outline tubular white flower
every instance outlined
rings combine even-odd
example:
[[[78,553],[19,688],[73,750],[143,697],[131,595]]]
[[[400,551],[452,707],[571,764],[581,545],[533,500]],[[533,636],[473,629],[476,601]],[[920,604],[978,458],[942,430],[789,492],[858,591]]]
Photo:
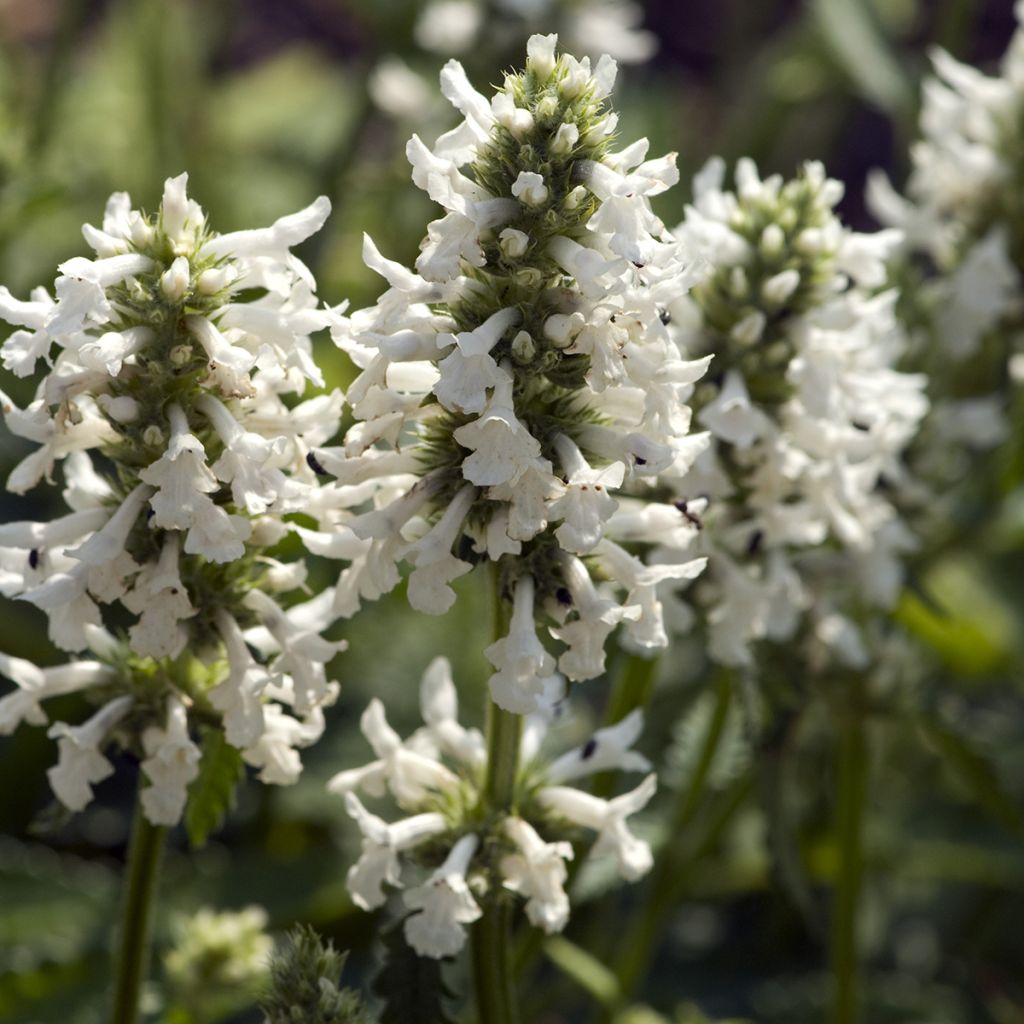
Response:
[[[562,931],[569,919],[570,905],[564,886],[568,876],[566,864],[574,855],[571,843],[564,841],[546,843],[528,822],[519,817],[510,817],[504,821],[504,829],[519,851],[503,858],[501,864],[504,887],[527,898],[526,910],[529,921],[549,934]]]
[[[523,575],[516,582],[508,635],[485,648],[484,654],[497,671],[490,677],[489,686],[492,699],[505,710],[527,715],[537,710],[548,680],[554,673],[556,663],[537,638],[534,616],[534,582],[531,576]]]
[[[391,791],[400,805],[406,808],[414,807],[424,800],[429,791],[441,791],[458,786],[458,777],[438,760],[408,748],[387,722],[383,704],[374,697],[360,719],[361,730],[377,756],[377,760],[361,768],[340,772],[328,780],[327,787],[330,792],[343,795],[358,787],[374,796],[383,796],[386,787]]]
[[[139,473],[139,478],[157,489],[157,493],[150,499],[154,524],[163,529],[188,530],[184,550],[188,553],[201,554],[217,562],[237,560],[244,552],[244,542],[252,529],[243,517],[231,515],[213,501],[209,494],[218,490],[219,484],[206,462],[204,446],[191,431],[186,415],[179,405],[173,403],[167,410],[172,433],[165,453],[155,462]]]
[[[438,656],[429,664],[422,678],[420,690],[420,707],[425,726],[424,731],[440,751],[467,765],[477,767],[482,765],[486,756],[484,737],[478,729],[466,729],[458,721],[458,702],[457,693],[452,677],[450,663],[447,658]]]
[[[653,861],[649,845],[632,834],[626,826],[625,818],[645,807],[654,794],[656,787],[656,778],[652,773],[634,790],[609,801],[566,787],[546,787],[538,792],[538,799],[543,806],[571,821],[597,832],[598,837],[592,851],[595,856],[607,853],[615,857],[618,869],[624,879],[634,881],[650,871]]]
[[[176,825],[181,818],[187,797],[187,785],[198,776],[200,751],[188,734],[186,707],[175,697],[169,697],[166,706],[166,724],[164,728],[152,726],[142,733],[142,745],[147,757],[140,764],[151,784],[141,792],[141,803],[147,819],[155,825]]]
[[[94,661],[75,661],[66,665],[42,668],[24,659],[14,657],[0,652],[0,672],[15,683],[17,690],[0,697],[0,735],[10,735],[22,721],[37,725],[45,725],[48,719],[40,703],[48,698],[75,692],[97,685],[112,682],[116,673],[108,666]]]
[[[609,770],[632,771],[648,771],[651,766],[647,758],[631,749],[643,730],[643,711],[638,708],[614,725],[599,730],[580,747],[561,756],[550,764],[544,776],[551,783],[561,783]]]
[[[156,658],[177,657],[184,649],[188,641],[188,634],[181,622],[196,615],[197,610],[190,601],[188,592],[180,577],[180,554],[177,534],[167,534],[158,561],[144,566],[137,576],[132,591],[122,598],[122,604],[140,616],[139,620],[128,630],[133,650],[142,655]]]
[[[113,774],[114,768],[108,759],[102,755],[101,749],[112,729],[130,710],[134,699],[129,696],[124,696],[111,701],[80,726],[70,726],[60,721],[51,726],[46,735],[58,740],[59,762],[47,771],[47,775],[54,793],[70,811],[80,811],[92,801],[94,785]]]
[[[294,699],[295,711],[304,715],[318,705],[332,703],[331,688],[326,678],[325,664],[348,646],[346,641],[328,641],[320,636],[320,624],[316,621],[311,629],[298,620],[295,611],[285,613],[272,598],[255,589],[249,591],[243,600],[245,606],[258,614],[273,638],[279,651],[272,664],[274,671],[291,676],[295,690]]]
[[[228,742],[239,748],[247,748],[258,742],[265,729],[265,711],[261,695],[271,681],[271,674],[254,660],[248,649],[241,629],[232,615],[223,609],[218,609],[215,615],[216,626],[226,649],[229,671],[228,676],[210,691],[209,698],[212,705],[222,712],[225,735]]]
[[[630,605],[621,605],[599,594],[582,562],[571,555],[563,561],[566,584],[576,618],[550,632],[568,647],[559,658],[558,667],[571,681],[593,678],[603,673],[605,662],[605,641],[613,629],[622,621],[634,621],[640,618],[641,608]]]
[[[353,902],[364,910],[372,910],[386,902],[383,884],[398,888],[402,886],[399,854],[446,831],[447,825],[442,815],[435,813],[421,814],[390,824],[365,809],[354,793],[348,792],[345,796],[347,812],[356,822],[363,835],[362,852],[358,861],[349,869],[346,880]]]
[[[450,609],[455,600],[455,593],[447,584],[472,570],[471,564],[456,558],[451,551],[476,495],[475,487],[466,484],[455,496],[436,525],[420,540],[409,546],[405,556],[415,566],[408,580],[408,593],[410,605],[418,611],[441,615]]]
[[[443,863],[423,884],[407,890],[403,894],[403,902],[414,912],[407,917],[404,924],[404,934],[411,947],[421,956],[440,958],[457,954],[465,944],[466,934],[463,926],[479,919],[484,914],[470,892],[465,876],[479,843],[478,836],[471,834],[462,837],[454,845]]]
[[[246,763],[260,769],[258,775],[259,780],[267,784],[278,785],[292,785],[297,781],[302,769],[302,764],[296,749],[306,747],[319,740],[324,730],[324,718],[322,710],[317,706],[300,720],[285,713],[279,703],[265,703],[263,709],[263,720],[264,730],[256,741],[241,752]]]

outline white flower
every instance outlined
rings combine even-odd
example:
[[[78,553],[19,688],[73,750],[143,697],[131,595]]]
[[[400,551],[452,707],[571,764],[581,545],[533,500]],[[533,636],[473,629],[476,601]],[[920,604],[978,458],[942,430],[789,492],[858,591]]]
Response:
[[[256,741],[242,751],[244,762],[259,769],[258,778],[263,783],[277,785],[293,785],[298,779],[303,767],[295,748],[310,746],[320,738],[324,730],[323,711],[319,707],[312,709],[301,721],[287,714],[278,703],[266,703],[263,707],[263,732]]]
[[[71,811],[81,811],[93,798],[93,785],[113,774],[113,766],[100,750],[113,728],[130,710],[133,700],[129,695],[112,700],[80,726],[70,726],[60,721],[51,726],[47,735],[58,740],[59,761],[56,766],[48,770],[47,775],[54,792],[63,804]]]
[[[347,792],[345,798],[347,811],[356,822],[363,836],[361,857],[347,872],[346,883],[353,900],[363,910],[371,910],[385,903],[384,882],[396,888],[401,886],[399,854],[446,831],[448,826],[441,814],[435,813],[419,814],[390,824],[367,811],[353,793]]]
[[[650,871],[653,861],[649,845],[635,836],[627,828],[625,818],[645,807],[654,794],[656,787],[656,778],[652,773],[635,789],[611,800],[605,800],[568,787],[544,787],[538,794],[538,800],[551,811],[598,833],[598,837],[593,849],[593,855],[610,854],[615,857],[620,874],[628,881],[634,881]]]
[[[411,947],[421,956],[440,958],[457,954],[465,944],[466,934],[463,926],[479,919],[483,913],[470,892],[465,876],[479,843],[477,835],[467,834],[457,841],[443,863],[423,884],[407,890],[403,894],[403,902],[415,912],[405,919],[404,934]]]
[[[143,732],[142,743],[146,756],[140,766],[151,784],[142,791],[141,800],[144,813],[149,821],[157,825],[176,825],[180,819],[186,802],[188,784],[195,779],[199,771],[200,750],[188,735],[187,715],[185,707],[176,697],[170,697],[166,704],[166,724],[164,728],[152,726]]]
[[[409,748],[387,722],[383,704],[375,697],[369,704],[360,721],[361,730],[377,756],[376,760],[361,768],[339,772],[328,781],[327,788],[331,793],[346,794],[358,786],[373,796],[382,796],[387,787],[401,806],[411,808],[421,803],[430,791],[442,791],[458,786],[458,777],[438,760]]]
[[[136,577],[133,589],[122,598],[122,603],[141,618],[128,630],[132,647],[139,655],[157,658],[177,657],[188,643],[188,635],[181,622],[198,614],[190,600],[188,592],[180,577],[178,534],[167,534],[158,561],[146,565]]]
[[[478,729],[465,729],[458,721],[458,699],[448,658],[436,657],[429,664],[421,680],[420,697],[421,713],[426,726],[422,733],[427,734],[440,751],[467,765],[480,767],[486,758],[484,738]]]
[[[500,708],[520,714],[528,714],[537,709],[549,678],[554,674],[555,662],[537,638],[534,616],[534,580],[528,575],[523,575],[515,583],[513,608],[508,635],[489,646],[483,653],[497,670],[488,681],[491,697]]]
[[[478,486],[514,484],[541,454],[540,444],[516,417],[513,395],[513,380],[506,373],[497,383],[482,415],[477,419],[455,430],[452,435],[459,444],[473,452],[463,463],[462,471],[465,479]]]
[[[456,597],[448,583],[471,571],[472,565],[455,557],[451,550],[461,530],[463,522],[476,496],[475,488],[466,484],[452,500],[435,526],[420,540],[408,547],[405,557],[415,565],[408,582],[408,595],[410,604],[415,610],[432,614],[442,614],[450,609]]]
[[[507,377],[489,353],[505,332],[520,319],[520,313],[514,309],[503,309],[492,315],[475,331],[462,332],[454,336],[455,348],[437,364],[441,375],[434,389],[438,399],[446,408],[465,413],[481,413],[486,405],[486,390],[499,386]],[[447,337],[442,335],[437,338],[440,345]]]
[[[209,692],[210,703],[222,712],[225,737],[230,744],[240,748],[247,748],[258,742],[265,729],[265,713],[261,695],[272,679],[268,671],[254,660],[247,647],[241,629],[231,614],[221,608],[214,613],[217,629],[224,643],[228,660],[229,675]]]
[[[114,669],[95,661],[74,661],[65,665],[42,668],[24,659],[14,657],[0,652],[0,673],[14,681],[17,689],[0,698],[0,735],[10,735],[23,720],[35,725],[45,725],[48,720],[40,702],[51,697],[76,692],[94,685],[111,682],[115,679]]]
[[[545,777],[550,783],[560,783],[609,770],[632,771],[646,771],[650,769],[650,763],[647,758],[631,749],[643,730],[643,712],[639,707],[614,725],[599,730],[580,747],[561,756],[551,763],[546,770]]]
[[[155,462],[139,473],[139,479],[158,489],[149,502],[154,512],[153,524],[163,529],[188,530],[184,548],[187,553],[202,554],[216,562],[234,561],[244,554],[244,540],[250,535],[251,527],[243,517],[229,514],[207,495],[220,487],[206,463],[204,445],[191,433],[185,413],[176,403],[168,407],[171,436],[165,453]]]
[[[740,448],[748,448],[771,428],[769,418],[751,403],[743,377],[735,371],[728,371],[725,377],[725,381],[716,399],[704,408],[699,415],[700,422],[711,429],[717,437]]]
[[[599,594],[582,562],[571,555],[563,561],[564,573],[576,618],[550,632],[566,644],[567,648],[559,658],[558,667],[571,680],[580,680],[593,678],[603,673],[605,662],[604,644],[608,636],[621,621],[639,619],[641,612],[639,607],[619,604]]]
[[[600,470],[592,469],[573,442],[562,434],[554,440],[562,467],[567,476],[565,492],[550,504],[549,512],[551,519],[564,521],[555,532],[564,550],[582,555],[591,550],[601,538],[603,525],[617,509],[619,503],[608,493],[622,485],[626,468],[620,461]]]
[[[258,614],[274,641],[269,647],[278,651],[272,665],[273,671],[287,675],[293,680],[295,710],[304,715],[316,706],[329,703],[333,700],[331,687],[326,678],[325,664],[348,645],[346,641],[328,641],[319,635],[324,625],[319,619],[320,605],[315,605],[317,616],[310,625],[303,623],[300,618],[302,605],[285,612],[266,594],[254,589],[249,591],[243,600],[244,605]]]
[[[568,921],[570,908],[569,900],[564,888],[567,877],[566,861],[573,859],[573,846],[567,841],[545,842],[528,822],[519,817],[510,817],[503,822],[505,832],[518,849],[517,853],[505,856],[500,863],[504,887],[527,898],[526,910],[529,921],[549,934],[561,931]]]

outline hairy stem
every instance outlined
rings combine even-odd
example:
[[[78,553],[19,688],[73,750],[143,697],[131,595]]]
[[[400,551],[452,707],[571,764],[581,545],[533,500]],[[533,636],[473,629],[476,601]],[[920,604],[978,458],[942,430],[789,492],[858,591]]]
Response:
[[[479,1024],[515,1024],[519,1019],[511,957],[511,916],[513,907],[506,895],[495,885],[486,906],[484,914],[475,926],[473,936],[473,967]],[[522,717],[499,708],[492,700],[487,707],[487,764],[482,796],[486,817],[494,824],[514,810],[516,780],[522,724]],[[505,605],[496,581],[494,624],[495,640],[505,635],[508,623]]]
[[[857,919],[864,868],[862,829],[866,803],[867,761],[861,687],[854,684],[839,723],[836,808],[836,835],[838,863],[832,910],[831,935],[831,968],[833,983],[832,1024],[856,1024],[861,1020],[860,971],[857,943]]]
[[[112,1024],[135,1024],[139,1019],[139,999],[150,957],[151,918],[154,907],[166,828],[151,824],[144,815],[141,802],[137,800],[126,868],[124,900],[119,941],[117,971],[115,979]]]

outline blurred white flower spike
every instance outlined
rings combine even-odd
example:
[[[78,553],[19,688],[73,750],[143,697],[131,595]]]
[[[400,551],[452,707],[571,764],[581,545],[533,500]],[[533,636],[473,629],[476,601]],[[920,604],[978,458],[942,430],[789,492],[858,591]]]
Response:
[[[112,195],[101,226],[83,228],[96,258],[76,257],[61,264],[53,297],[40,288],[24,303],[0,288],[0,316],[19,327],[0,348],[5,369],[25,378],[44,360],[49,370],[25,410],[0,392],[4,417],[11,432],[40,446],[14,467],[7,488],[20,494],[62,469],[68,513],[50,522],[14,522],[0,526],[3,595],[28,601],[47,612],[51,641],[69,652],[91,651],[93,658],[45,669],[4,655],[0,668],[20,689],[0,699],[0,731],[9,732],[22,720],[45,724],[41,699],[86,688],[102,708],[80,727],[57,723],[49,730],[60,744],[60,763],[49,775],[64,805],[78,811],[91,800],[91,785],[113,771],[102,751],[115,736],[142,760],[144,812],[154,824],[173,825],[181,818],[205,734],[221,731],[267,782],[293,783],[300,769],[295,748],[316,741],[323,727],[321,708],[335,699],[337,686],[326,679],[325,663],[340,648],[316,635],[329,621],[332,593],[283,610],[265,591],[287,592],[303,585],[303,563],[280,564],[266,554],[287,532],[284,516],[312,505],[318,481],[308,453],[338,430],[342,398],[339,392],[295,403],[308,384],[324,385],[312,355],[311,333],[339,323],[339,312],[319,306],[311,273],[289,250],[321,229],[331,207],[325,197],[264,229],[215,235],[181,175],[167,180],[156,217],[133,210],[127,193]]]
[[[913,543],[883,485],[903,476],[902,456],[927,409],[924,376],[898,370],[907,342],[895,311],[897,292],[885,291],[886,261],[903,238],[894,228],[867,235],[845,228],[834,210],[844,190],[818,163],[809,163],[790,181],[775,174],[763,180],[749,158],[737,162],[734,191],[725,186],[725,163],[716,157],[695,177],[693,201],[676,233],[706,250],[715,270],[671,307],[672,329],[685,352],[713,356],[713,377],[700,385],[694,400],[697,421],[710,431],[711,443],[687,475],[670,483],[683,509],[701,521],[710,566],[695,595],[705,610],[710,658],[722,664],[753,668],[756,641],[798,642],[822,622],[843,615],[852,635],[861,610],[891,606],[899,591],[902,556]],[[850,667],[849,646],[828,645],[829,655]]]
[[[881,171],[872,173],[865,196],[870,210],[881,222],[903,230],[906,239],[889,270],[904,294],[901,307],[912,341],[909,362],[927,372],[934,403],[909,460],[923,485],[905,496],[926,539],[941,544],[956,517],[965,479],[976,485],[979,472],[1004,472],[977,461],[980,453],[991,452],[1017,430],[1024,337],[1024,225],[1019,202],[1024,179],[1019,130],[1024,111],[1024,2],[1015,4],[1017,27],[995,75],[959,62],[938,47],[931,53],[933,72],[923,82],[918,140],[911,147],[911,171],[902,196]]]
[[[498,562],[505,600],[516,603],[512,633],[487,653],[496,670],[490,689],[500,707],[523,714],[536,709],[555,662],[536,635],[536,623],[551,628],[566,647],[558,664],[574,680],[602,672],[604,640],[620,621],[635,622],[642,616],[614,584],[578,580],[583,557],[599,556],[602,542],[614,542],[620,498],[670,468],[681,478],[700,450],[686,403],[708,360],[682,360],[665,324],[665,309],[684,295],[704,267],[695,249],[672,238],[651,210],[649,199],[677,182],[674,155],[648,161],[646,140],[613,151],[616,118],[606,105],[617,67],[607,55],[594,65],[557,52],[555,35],[531,37],[525,71],[509,75],[492,100],[475,91],[460,64],[450,60],[441,73],[441,90],[466,119],[429,148],[415,135],[406,147],[414,182],[446,210],[430,225],[414,272],[385,259],[367,237],[363,258],[390,286],[374,306],[356,311],[332,328],[332,337],[362,371],[347,393],[356,420],[339,447],[314,452],[322,467],[339,475],[322,506],[319,549],[353,561],[336,586],[336,612],[346,615],[397,584],[402,559],[413,565],[408,597],[416,610],[442,614],[456,599],[449,583],[482,561]],[[341,492],[356,480],[377,485],[374,510],[352,520]],[[660,603],[647,599],[642,634],[646,647],[664,646]],[[671,532],[683,555],[696,530]],[[696,575],[703,562],[694,560],[676,579]]]

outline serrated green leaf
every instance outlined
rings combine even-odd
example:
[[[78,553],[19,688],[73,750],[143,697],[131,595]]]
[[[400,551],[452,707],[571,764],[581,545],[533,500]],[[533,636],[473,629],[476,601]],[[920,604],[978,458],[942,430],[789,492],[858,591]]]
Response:
[[[384,956],[382,965],[372,984],[372,991],[385,1002],[380,1014],[380,1024],[451,1024],[452,1019],[445,1010],[445,1002],[451,995],[443,980],[440,960],[418,956],[406,942],[402,927],[403,922],[399,921],[392,927],[383,932]]]
[[[220,827],[228,811],[234,804],[236,786],[244,774],[244,765],[240,751],[228,744],[221,729],[204,728],[201,741],[202,751],[198,775],[190,787],[184,822],[191,846],[195,849],[205,845],[210,834]]]

